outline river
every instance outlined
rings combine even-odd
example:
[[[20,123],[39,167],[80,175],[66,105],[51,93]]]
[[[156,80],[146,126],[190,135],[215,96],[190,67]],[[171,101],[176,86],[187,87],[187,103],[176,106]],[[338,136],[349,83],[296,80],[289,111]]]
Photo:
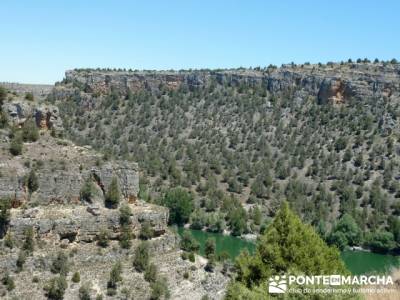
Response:
[[[381,274],[389,272],[391,268],[400,267],[400,257],[390,255],[386,255],[362,251],[356,251],[346,250],[341,253],[341,256],[348,269],[355,275],[374,273],[379,273]],[[251,253],[253,253],[255,249],[255,244],[251,242],[243,240],[239,238],[215,233],[204,232],[204,231],[188,229],[200,244],[200,253],[204,255],[204,249],[205,241],[211,237],[216,239],[216,251],[218,255],[225,250],[232,258],[234,258],[239,255],[242,250],[246,249]],[[177,232],[181,235],[185,229],[179,227]]]

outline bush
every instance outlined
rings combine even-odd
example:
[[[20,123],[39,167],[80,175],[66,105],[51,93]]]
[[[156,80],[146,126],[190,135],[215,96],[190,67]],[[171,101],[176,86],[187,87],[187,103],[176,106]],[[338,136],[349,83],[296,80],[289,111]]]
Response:
[[[147,221],[146,221],[142,223],[139,237],[144,240],[147,240],[152,238],[153,236],[154,238],[154,231],[149,222]]]
[[[22,142],[22,137],[18,134],[14,136],[11,141],[9,150],[12,155],[17,156],[22,154],[23,143]]]
[[[22,251],[19,251],[18,257],[16,263],[18,272],[22,271],[23,269],[23,267],[26,261],[26,258],[27,256],[25,251],[21,250]]]
[[[121,232],[119,237],[119,241],[121,248],[125,249],[129,249],[131,246],[131,241],[133,236],[132,233],[130,226],[122,226],[121,228]]]
[[[180,243],[180,248],[185,251],[190,252],[195,252],[199,250],[200,246],[196,239],[194,238],[190,232],[190,231],[185,230],[182,236]]]
[[[133,263],[134,268],[139,272],[141,272],[145,271],[149,264],[149,258],[150,260],[149,252],[149,248],[147,242],[142,242],[137,248],[135,252]]]
[[[89,284],[86,284],[82,285],[79,289],[79,299],[82,300],[89,300],[91,299],[90,294],[90,288]]]
[[[33,228],[31,227],[29,227],[25,229],[24,232],[25,239],[23,244],[22,249],[30,253],[32,253],[34,250],[34,241],[33,239],[34,235]]]
[[[7,91],[4,87],[0,86],[0,107],[3,103],[5,99],[6,101],[7,95]]]
[[[66,289],[67,289],[67,282],[64,276],[60,275],[60,276],[52,278],[49,282],[44,288],[46,292],[48,298],[54,300],[62,300]]]
[[[204,269],[205,269],[205,271],[209,272],[213,272],[215,267],[215,257],[213,255],[208,258],[208,261]]]
[[[188,258],[190,262],[194,263],[195,261],[195,254],[192,252],[191,251],[188,255]]]
[[[117,262],[112,268],[111,273],[110,271],[110,276],[109,280],[107,284],[108,289],[116,289],[117,285],[118,282],[122,281],[122,275],[121,277],[122,271],[122,264],[119,262]]]
[[[125,204],[120,209],[120,216],[119,221],[122,226],[131,224],[131,220],[130,218],[132,214],[132,210],[131,210],[130,206]]]
[[[0,199],[0,238],[3,238],[7,231],[8,225],[10,220],[10,216],[11,200],[8,198],[4,198]]]
[[[33,168],[26,177],[25,175],[25,186],[27,187],[30,194],[34,192],[39,188],[38,179],[36,174]]]
[[[116,177],[113,177],[105,197],[105,203],[106,207],[114,209],[117,208],[120,202],[120,199],[121,197],[118,182]]]
[[[215,256],[216,247],[216,243],[214,238],[209,238],[206,240],[205,247],[205,256],[208,258],[212,257],[210,256]]]
[[[163,296],[165,299],[169,298],[169,292],[167,282],[165,278],[160,278],[162,279],[158,279],[154,282],[150,284],[151,290],[151,294],[150,299],[153,300],[157,300],[162,298]]]
[[[176,188],[168,191],[165,195],[162,201],[163,205],[170,209],[169,222],[171,224],[183,225],[188,221],[191,214],[193,210],[193,199],[191,195],[186,191],[180,188]]]
[[[68,257],[64,252],[60,251],[57,254],[57,255],[53,260],[50,270],[54,273],[58,273],[65,276],[66,275],[68,274],[69,268]]]
[[[9,291],[10,291],[14,289],[15,288],[15,284],[13,278],[11,277],[10,276],[8,272],[6,272],[3,277],[2,280],[3,285],[5,285],[8,292]]]
[[[80,200],[82,201],[91,203],[92,201],[93,195],[93,191],[94,189],[92,180],[90,178],[86,180],[81,188],[80,193]]]
[[[109,243],[109,234],[108,230],[103,228],[100,232],[97,238],[97,245],[104,248],[108,247]]]
[[[79,272],[75,272],[72,277],[72,282],[76,283],[80,282],[80,274]]]
[[[25,122],[22,129],[22,137],[23,141],[28,142],[34,142],[38,140],[39,138],[39,131],[37,127],[35,122],[33,120],[29,120]]]
[[[34,101],[34,96],[31,92],[27,92],[25,95],[25,99],[29,101]]]
[[[149,264],[145,271],[144,276],[145,280],[149,282],[155,282],[157,275],[157,267],[152,263],[150,264]]]

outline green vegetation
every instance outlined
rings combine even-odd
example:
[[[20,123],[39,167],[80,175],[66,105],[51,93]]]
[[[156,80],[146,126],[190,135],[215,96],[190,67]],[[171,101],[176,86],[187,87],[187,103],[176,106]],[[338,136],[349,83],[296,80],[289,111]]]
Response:
[[[97,238],[97,245],[103,248],[104,248],[108,247],[109,243],[109,232],[108,230],[103,228],[104,229],[101,229],[99,234]]]
[[[11,291],[15,288],[15,284],[13,279],[7,271],[3,276],[1,280],[3,285],[6,287],[7,291]]]
[[[160,278],[150,284],[151,291],[150,300],[158,300],[164,298],[164,299],[168,299],[170,294],[169,291],[166,279],[164,278]]]
[[[8,225],[10,220],[10,216],[11,200],[8,198],[1,198],[0,201],[0,238],[3,238],[7,232]]]
[[[84,183],[80,191],[80,200],[82,201],[91,203],[92,201],[93,196],[94,192],[94,188],[93,183],[91,178],[88,178]]]
[[[185,251],[190,252],[196,252],[199,250],[200,246],[199,244],[189,231],[185,231],[182,236],[180,243],[180,248]]]
[[[29,101],[34,101],[34,96],[31,92],[27,92],[25,95],[25,99]]]
[[[144,276],[145,280],[149,282],[155,282],[157,278],[157,267],[152,263],[148,265],[145,271]]]
[[[23,125],[22,130],[22,137],[23,141],[28,142],[34,142],[38,140],[39,138],[39,131],[36,125],[35,121],[30,119],[31,120],[27,120]]]
[[[188,221],[191,213],[193,210],[193,198],[188,192],[181,188],[175,188],[177,189],[172,189],[167,192],[162,200],[162,204],[170,209],[169,221],[171,225],[172,224],[182,225]]]
[[[226,297],[228,299],[269,299],[265,284],[270,276],[282,274],[303,274],[307,275],[318,274],[349,274],[340,258],[339,253],[336,249],[328,247],[311,226],[303,224],[298,216],[290,210],[287,202],[284,202],[281,208],[275,217],[272,223],[261,237],[257,244],[257,249],[254,256],[250,256],[247,252],[243,252],[236,261],[237,274],[236,278],[229,286]]]
[[[24,241],[22,247],[23,250],[29,253],[32,253],[34,250],[35,245],[34,240],[34,232],[32,227],[29,227],[24,230]]]
[[[48,298],[48,299],[55,300],[62,300],[64,296],[65,291],[68,287],[67,282],[64,276],[60,275],[60,276],[52,278],[47,284],[44,288],[45,291]]]
[[[116,177],[113,177],[111,181],[110,185],[106,194],[105,201],[105,203],[106,207],[115,209],[116,208],[117,208],[120,202],[121,196],[119,187],[118,182]]]
[[[32,169],[25,177],[25,186],[27,187],[30,194],[34,192],[39,188],[38,179],[36,173],[34,169]]]
[[[57,256],[53,259],[52,264],[50,269],[52,273],[57,273],[61,275],[65,276],[68,274],[69,270],[69,266],[68,257],[63,251],[59,251],[57,254]]]
[[[80,282],[80,274],[78,271],[74,273],[71,280],[72,280],[72,282],[76,283]]]
[[[71,101],[59,102],[62,115],[71,116],[65,123],[68,136],[80,144],[89,144],[111,156],[139,161],[141,171],[140,195],[147,201],[167,205],[171,210],[170,223],[181,224],[189,222],[193,229],[204,229],[214,232],[230,231],[233,235],[262,234],[266,227],[266,222],[275,215],[280,203],[285,198],[304,223],[311,224],[326,241],[344,247],[352,244],[343,238],[341,231],[331,232],[345,213],[353,218],[361,232],[358,246],[367,246],[377,250],[381,248],[378,244],[386,245],[393,251],[400,250],[400,242],[397,226],[391,219],[400,217],[400,185],[398,181],[400,162],[398,152],[400,137],[396,125],[400,111],[400,105],[391,99],[370,97],[360,100],[348,98],[341,105],[319,104],[317,99],[297,87],[282,93],[272,93],[266,90],[265,85],[252,82],[242,83],[215,80],[203,87],[189,87],[184,84],[174,91],[162,85],[156,90],[125,91],[114,90],[102,96],[91,94],[97,99],[92,110],[85,110],[86,98],[77,96]],[[191,201],[180,201],[176,190],[188,191]],[[353,67],[352,61],[344,64],[344,69]],[[268,73],[277,67],[271,66],[262,70]],[[382,239],[395,242],[382,243]]]
[[[133,261],[133,265],[136,270],[136,271],[141,272],[145,271],[149,265],[150,258],[149,253],[149,247],[147,243],[148,242],[142,242],[136,249]]]
[[[80,287],[78,292],[79,294],[79,299],[82,300],[89,300],[91,299],[90,294],[90,286],[87,282]]]
[[[18,133],[17,133],[12,137],[9,150],[12,155],[17,156],[22,154],[23,144],[22,136]]]
[[[139,237],[144,240],[148,240],[154,237],[154,231],[150,223],[151,222],[146,221],[142,223]]]
[[[111,269],[109,280],[107,284],[107,294],[111,296],[114,295],[115,295],[118,282],[121,282],[122,280],[122,266],[121,262],[117,262],[117,263],[113,265],[112,270]]]

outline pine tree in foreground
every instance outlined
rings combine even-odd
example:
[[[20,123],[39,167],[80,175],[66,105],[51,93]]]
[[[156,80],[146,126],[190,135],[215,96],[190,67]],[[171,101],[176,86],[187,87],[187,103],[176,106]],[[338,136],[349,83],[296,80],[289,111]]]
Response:
[[[277,275],[312,275],[349,274],[340,258],[339,250],[327,246],[310,225],[303,224],[298,216],[293,213],[285,201],[271,224],[266,231],[261,237],[257,244],[256,254],[251,255],[247,252],[243,252],[238,258],[236,262],[237,274],[236,278],[230,284],[227,291],[226,299],[268,299],[271,297],[268,293],[268,281],[269,277]],[[351,294],[346,296],[340,295],[332,295],[333,299],[352,299],[357,298],[357,295]],[[297,295],[297,299],[319,299],[317,293],[313,295]]]

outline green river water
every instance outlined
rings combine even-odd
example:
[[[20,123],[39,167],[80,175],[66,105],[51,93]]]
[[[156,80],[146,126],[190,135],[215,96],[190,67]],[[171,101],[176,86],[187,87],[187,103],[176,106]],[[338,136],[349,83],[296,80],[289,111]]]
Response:
[[[400,257],[389,255],[378,254],[364,251],[349,251],[343,251],[341,255],[344,262],[349,270],[356,275],[372,273],[385,273],[389,272],[391,268],[400,266]],[[207,239],[211,237],[215,238],[216,242],[216,250],[218,254],[224,251],[228,252],[233,259],[243,250],[247,248],[250,253],[253,253],[255,249],[255,244],[251,242],[243,240],[239,238],[231,236],[227,236],[220,234],[205,232],[204,231],[188,229],[200,244],[200,253],[204,255],[204,246]],[[185,229],[179,227],[177,232],[181,235]]]

